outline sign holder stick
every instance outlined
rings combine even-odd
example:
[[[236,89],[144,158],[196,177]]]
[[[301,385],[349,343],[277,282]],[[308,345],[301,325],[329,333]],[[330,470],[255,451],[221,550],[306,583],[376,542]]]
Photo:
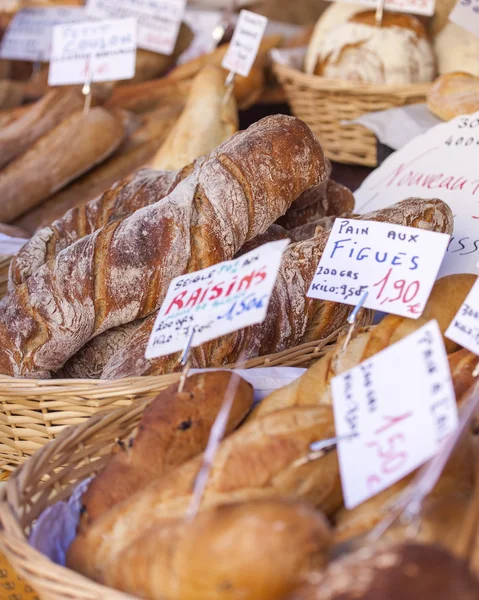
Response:
[[[193,340],[195,333],[195,329],[196,328],[192,327],[187,339],[184,349],[180,358],[179,363],[183,368],[180,379],[178,390],[181,393],[183,390],[186,380],[191,365],[190,360],[190,356],[191,348]]]
[[[357,434],[350,434],[352,435],[338,436],[320,441],[314,442],[308,446],[311,452],[306,456],[297,460],[293,464],[293,466],[298,467],[312,462],[321,458],[336,448],[339,442],[345,440],[354,438]]]
[[[227,76],[225,82],[225,93],[222,100],[222,106],[225,106],[229,100],[230,97],[234,89],[234,85],[236,76],[236,72],[230,71]]]
[[[358,317],[366,300],[368,296],[368,291],[364,292],[364,293],[348,318],[347,321],[350,326],[348,329],[345,340],[341,352],[345,351],[350,342],[359,320]]]
[[[91,107],[92,95],[91,86],[93,74],[93,70],[91,67],[91,56],[87,63],[87,69],[85,78],[85,82],[82,89],[82,93],[85,97],[85,99],[83,111],[83,115],[87,115],[89,112]]]
[[[382,27],[383,16],[384,12],[385,0],[377,0],[377,3],[375,17],[375,22],[377,27]]]

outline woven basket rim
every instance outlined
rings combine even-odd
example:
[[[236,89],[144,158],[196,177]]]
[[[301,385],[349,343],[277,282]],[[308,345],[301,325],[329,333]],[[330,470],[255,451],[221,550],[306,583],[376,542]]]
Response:
[[[280,80],[287,78],[294,80],[295,84],[300,85],[319,90],[344,94],[349,94],[355,96],[385,95],[398,95],[404,97],[413,97],[419,95],[426,95],[432,86],[432,82],[417,83],[400,85],[382,84],[372,84],[360,82],[353,82],[336,79],[331,79],[316,75],[308,74],[293,67],[279,62],[273,59],[273,69]]]

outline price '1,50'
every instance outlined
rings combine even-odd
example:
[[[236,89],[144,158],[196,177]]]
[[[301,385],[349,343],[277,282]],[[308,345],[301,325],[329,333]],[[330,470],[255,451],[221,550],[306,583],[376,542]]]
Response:
[[[377,288],[377,293],[376,298],[382,305],[397,302],[401,302],[409,306],[409,311],[413,314],[420,314],[420,307],[419,303],[413,304],[414,299],[416,298],[420,290],[420,281],[416,280],[409,282],[405,279],[395,279],[393,275],[393,268],[390,268],[384,277],[373,285],[373,288]]]

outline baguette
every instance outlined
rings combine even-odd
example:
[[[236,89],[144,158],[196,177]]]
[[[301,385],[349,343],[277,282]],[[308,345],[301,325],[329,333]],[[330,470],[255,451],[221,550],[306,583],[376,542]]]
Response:
[[[0,168],[4,167],[9,162],[26,151],[31,145],[66,118],[83,108],[84,98],[77,89],[63,89],[59,88],[49,92],[40,100],[34,104],[19,118],[0,130]]]
[[[133,132],[108,159],[75,181],[46,200],[39,206],[22,215],[16,222],[32,234],[59,219],[70,209],[83,205],[101,196],[103,192],[113,186],[118,180],[130,175],[139,168],[144,167],[149,163],[171,129],[181,111],[181,106],[173,106],[156,110],[142,115],[141,124],[137,130]]]
[[[226,90],[222,70],[208,65],[194,78],[184,110],[154,158],[152,164],[153,168],[163,170],[179,170],[199,157],[210,153],[220,144],[238,131],[238,113],[235,98],[231,95],[225,99]]]
[[[479,77],[463,72],[454,72],[441,75],[433,84],[427,96],[427,106],[431,112],[444,121],[448,121],[458,116],[476,113],[479,109]]]
[[[0,109],[7,109],[19,106],[24,101],[24,91],[25,87],[22,82],[11,81],[7,80],[0,80]]]
[[[229,386],[234,390],[234,400],[228,421],[226,433],[231,433],[245,417],[253,403],[253,387],[236,374],[224,371],[216,371],[191,376],[186,380],[182,392],[178,391],[178,383],[172,385],[158,395],[145,410],[135,435],[119,446],[103,470],[95,477],[82,497],[82,512],[79,531],[84,530],[114,506],[145,487],[154,479],[168,472],[204,451],[212,428]]]
[[[262,324],[252,326],[204,344],[192,350],[191,355],[192,364],[198,368],[202,368],[234,363],[240,358],[245,359],[278,352],[306,342],[325,338],[343,326],[352,309],[349,305],[314,300],[306,296],[329,235],[326,231],[319,231],[315,237],[292,245],[285,251],[266,319]],[[143,322],[128,344],[109,360],[102,374],[103,379],[114,379],[132,376],[164,374],[176,369],[178,358],[176,354],[152,360],[145,359],[145,351],[155,320],[154,314]],[[387,217],[392,222],[452,233],[453,218],[449,207],[439,200],[428,200],[408,199],[384,210],[364,215],[363,219],[383,221]]]
[[[437,281],[434,286],[422,316],[416,320],[389,314],[370,332],[361,332],[353,338],[345,352],[341,352],[341,344],[318,361],[300,378],[291,384],[272,393],[254,411],[253,416],[260,416],[272,411],[291,406],[323,403],[332,404],[330,385],[331,379],[355,366],[415,331],[432,319],[436,319],[443,334],[456,314],[476,279],[475,275],[449,275]],[[445,339],[446,349],[453,353],[458,346],[450,340]]]
[[[105,579],[107,585],[143,598],[158,600],[228,600],[232,598],[282,600],[296,587],[304,582],[312,569],[321,569],[326,565],[331,538],[327,522],[322,515],[304,503],[273,499],[229,504],[203,512],[192,523],[179,519],[154,529],[128,548],[109,566]]]
[[[163,78],[136,84],[123,85],[114,89],[111,97],[105,105],[108,108],[127,110],[136,113],[141,113],[152,110],[162,106],[169,105],[184,104],[191,88],[191,81],[187,80],[183,81],[170,81],[164,77]]]
[[[48,377],[55,372],[90,339],[107,330],[150,314],[159,308],[172,278],[232,258],[245,242],[266,230],[304,190],[322,181],[325,175],[325,161],[321,146],[307,125],[295,118],[278,115],[265,118],[223,144],[197,169],[177,186],[165,200],[144,208],[123,220],[111,223],[67,248],[37,271],[3,301],[0,327],[0,373],[22,377]],[[264,165],[269,166],[269,178],[263,178]]]
[[[341,489],[336,452],[332,452],[313,462],[298,462],[307,455],[312,442],[334,436],[334,420],[331,406],[293,408],[271,414],[259,420],[245,424],[221,442],[213,461],[211,473],[202,500],[201,510],[237,501],[286,497],[306,500],[330,514],[342,505]],[[199,456],[178,467],[170,473],[153,481],[145,488],[110,510],[76,538],[68,551],[67,562],[68,566],[94,579],[103,581],[106,567],[126,548],[138,540],[147,532],[175,518],[183,518],[192,498],[192,491],[203,457]]]
[[[71,181],[108,157],[120,144],[125,136],[125,121],[122,115],[110,113],[101,107],[95,107],[86,116],[79,111],[66,119],[31,146],[27,152],[9,164],[0,174],[0,221],[9,222],[41,202],[51,194],[65,186]],[[42,173],[42,177],[38,178],[38,173]]]

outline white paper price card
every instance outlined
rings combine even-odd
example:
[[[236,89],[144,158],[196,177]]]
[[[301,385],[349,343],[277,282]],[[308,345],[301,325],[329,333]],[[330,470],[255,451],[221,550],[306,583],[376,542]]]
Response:
[[[459,0],[449,15],[450,20],[471,33],[479,37],[479,0]]]
[[[461,307],[449,326],[445,336],[479,356],[479,278],[478,278],[469,293]]]
[[[188,275],[178,277],[171,281],[168,292],[156,319],[146,352],[146,359],[164,356],[184,349],[192,327],[196,330],[191,345],[198,346],[203,343],[251,325],[261,323],[265,318],[284,250],[290,240],[281,240],[266,244],[234,260],[223,262]]]
[[[171,55],[174,50],[186,5],[187,0],[88,0],[86,7],[88,14],[97,17],[128,18],[136,18],[138,25],[138,33],[137,46],[141,48],[166,55]]]
[[[232,38],[225,56],[222,63],[222,67],[240,75],[244,77],[248,76],[258,52],[261,42],[268,20],[266,17],[243,9],[240,13]]]
[[[5,59],[48,62],[50,58],[52,33],[54,26],[65,23],[87,20],[85,9],[78,7],[60,7],[56,8],[29,8],[21,10],[15,15],[4,36],[0,45],[0,58]]]
[[[135,73],[136,51],[136,23],[134,19],[115,19],[56,26],[53,31],[52,44],[52,52],[49,73],[49,85],[53,86],[79,84],[84,83],[90,73],[91,81],[113,81],[133,78]]]
[[[434,14],[435,8],[435,0],[385,0],[385,9],[397,12],[403,12],[422,15],[431,16]],[[375,9],[377,6],[377,0],[330,0],[333,1],[337,1],[364,5]]]
[[[350,509],[392,485],[411,472],[433,456],[439,449],[444,439],[457,427],[458,417],[454,391],[447,356],[437,321],[430,321],[416,332],[343,374],[332,379],[332,391],[336,433],[342,439],[338,445],[338,453],[342,485],[346,508]]]
[[[455,273],[475,273],[479,254],[479,173],[477,167],[479,163],[479,112],[472,115],[459,117],[447,123],[440,124],[414,139],[392,155],[365,180],[355,195],[358,211],[364,213],[383,208],[408,197],[431,198],[439,198],[449,205],[454,215],[454,234],[449,243],[446,256],[440,272],[440,276]]]
[[[307,295],[312,298],[335,301],[355,306],[367,290],[368,295],[364,304],[365,307],[417,319],[423,312],[449,241],[448,235],[387,223],[346,219],[336,219],[315,275]]]

